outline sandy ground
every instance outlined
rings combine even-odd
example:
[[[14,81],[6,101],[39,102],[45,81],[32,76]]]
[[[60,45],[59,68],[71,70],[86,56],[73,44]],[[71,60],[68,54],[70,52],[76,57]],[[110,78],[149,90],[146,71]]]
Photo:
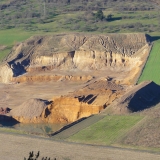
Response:
[[[39,138],[27,136],[23,136],[17,135],[12,134],[0,133],[0,159],[7,160],[21,160],[25,158],[23,157],[28,157],[28,153],[32,150],[36,152],[39,151],[42,156],[50,156],[53,160],[56,156],[57,160],[89,160],[143,160],[152,160],[150,159],[158,160],[160,159],[160,155],[150,153],[131,150],[114,148],[110,147],[107,147],[88,145],[77,144],[65,142],[61,142],[50,140],[43,138]]]
[[[54,96],[58,96],[68,94],[66,93],[71,92],[80,87],[82,83],[68,82],[47,82],[45,83],[37,83],[29,84],[25,83],[21,84],[10,84],[8,85],[4,84],[0,84],[0,91],[1,89],[0,98],[0,107],[6,107],[13,108],[18,106],[24,102],[25,101],[32,98],[40,98],[44,100],[49,100],[53,98]]]
[[[69,94],[67,93],[72,92],[85,86],[87,83],[83,81],[56,81],[58,82],[51,81],[47,81],[45,82],[32,82],[28,83],[12,84],[6,84],[0,83],[0,107],[8,107],[12,109],[13,108],[18,106],[24,102],[25,101],[31,98],[40,98],[44,100],[49,100],[53,98],[55,96],[59,96]],[[118,73],[110,71],[104,71],[98,72],[100,71],[84,72],[80,72],[80,73],[73,71],[72,73],[70,70],[70,72],[56,71],[58,72],[54,72],[54,74],[61,75],[89,75],[94,76],[93,81],[102,77],[105,77],[110,76],[116,79],[118,78],[123,79],[125,75],[121,74],[122,76],[117,77],[120,73],[118,71]],[[48,72],[44,73],[47,74],[47,73]]]

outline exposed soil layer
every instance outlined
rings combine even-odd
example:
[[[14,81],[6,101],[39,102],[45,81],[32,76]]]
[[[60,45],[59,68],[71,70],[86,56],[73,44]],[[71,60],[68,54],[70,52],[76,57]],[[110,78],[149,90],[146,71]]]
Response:
[[[10,113],[10,115],[20,122],[27,123],[66,123],[73,122],[84,117],[87,117],[93,114],[97,114],[105,108],[110,104],[117,98],[121,96],[121,95],[124,91],[123,87],[117,84],[113,81],[109,79],[109,82],[107,79],[99,80],[94,81],[94,80],[90,81],[83,87],[66,95],[62,96],[57,96],[50,100],[50,102],[34,99],[32,99],[28,100],[21,105],[12,109]],[[47,107],[46,103],[50,104]]]
[[[129,75],[127,82],[132,83],[136,80],[148,56],[150,47],[149,42],[150,37],[148,35],[135,33],[133,34],[118,34],[96,35],[71,34],[52,36],[40,36],[32,37],[24,42],[14,46],[11,52],[8,56],[5,61],[0,67],[0,81],[4,83],[16,82],[37,81],[46,81],[58,79],[60,77],[55,77],[52,73],[47,75],[44,73],[47,71],[52,71],[56,69],[61,70],[67,71],[71,70],[80,71],[108,70],[112,70],[112,72],[123,72]],[[34,72],[38,72],[38,74],[30,74]],[[24,73],[28,73],[25,76]],[[132,71],[132,74],[129,72]]]
[[[110,105],[117,99],[119,98],[128,90],[129,86],[135,84],[141,72],[149,54],[150,48],[150,37],[145,34],[133,33],[135,34],[119,34],[97,35],[70,34],[43,36],[36,36],[14,46],[10,54],[6,59],[6,60],[0,67],[0,81],[4,83],[9,83],[10,85],[5,84],[1,85],[0,104],[4,107],[8,107],[12,109],[10,113],[14,118],[20,122],[27,123],[39,123],[43,122],[48,123],[64,123],[73,122],[81,118],[89,116],[93,114],[97,114]],[[130,111],[133,112],[138,110],[129,108],[126,112]],[[50,102],[49,106],[44,102]],[[140,88],[134,92],[139,92]],[[112,113],[118,110],[115,109]],[[132,107],[132,101],[130,105]]]
[[[105,113],[110,112],[118,114],[130,113],[144,110],[145,109],[149,108],[159,103],[160,101],[160,86],[156,84],[155,83],[150,81],[145,81],[147,82],[142,82],[142,83],[133,87],[129,90],[120,98],[112,104],[104,111]]]

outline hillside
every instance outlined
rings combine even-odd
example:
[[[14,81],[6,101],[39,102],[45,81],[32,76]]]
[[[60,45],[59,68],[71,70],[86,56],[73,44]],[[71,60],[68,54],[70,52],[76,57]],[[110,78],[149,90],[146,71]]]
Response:
[[[140,83],[140,84],[133,87],[129,90],[121,97],[116,101],[113,103],[108,107],[106,109],[105,113],[109,112],[118,114],[122,114],[136,112],[141,111],[143,110],[154,106],[160,102],[159,100],[160,96],[160,86],[154,83],[155,82],[148,81],[148,83],[147,81]]]
[[[0,3],[0,104],[0,120],[1,126],[6,123],[14,122],[11,126],[16,129],[15,123],[20,123],[21,128],[34,124],[32,127],[37,129],[42,124],[41,128],[53,138],[69,141],[105,145],[109,145],[125,147],[140,147],[152,150],[154,146],[159,152],[159,125],[160,81],[159,77],[160,25],[160,4],[158,0],[81,0],[8,0],[2,0]],[[50,127],[52,124],[56,126],[55,130]],[[30,126],[27,132],[32,132]],[[43,134],[41,129],[40,133],[34,132],[37,134]]]
[[[11,0],[9,1],[1,1],[0,4],[1,15],[0,16],[0,29],[5,29],[22,28],[27,31],[54,32],[72,31],[89,32],[120,32],[118,31],[126,32],[141,31],[139,32],[148,31],[154,32],[158,31],[158,25],[157,25],[159,14],[157,11],[157,6],[156,2],[148,0],[139,0],[141,1],[133,0],[115,0],[103,0],[101,1],[97,0],[93,1],[89,0],[81,0],[77,2],[76,0],[63,0],[59,1],[49,0],[37,0],[33,1],[29,0]],[[96,12],[99,10],[102,10],[104,15],[102,19],[96,16]],[[149,19],[154,22],[152,25],[146,23]],[[108,15],[113,15],[111,19],[107,19]],[[145,13],[142,16],[141,12]],[[117,28],[117,21],[119,26]]]
[[[158,36],[159,34],[159,10],[158,6],[155,2],[148,0],[143,0],[139,1],[135,0],[130,1],[126,0],[121,1],[121,0],[114,1],[110,0],[106,0],[100,1],[99,0],[93,1],[69,1],[65,0],[61,1],[54,1],[50,0],[45,2],[36,0],[35,1],[27,0],[12,0],[6,1],[4,0],[0,2],[0,42],[0,46],[4,46],[4,48],[0,48],[0,62],[9,54],[11,49],[15,44],[27,39],[31,36],[36,35],[40,35],[64,33],[72,32],[99,33],[129,33],[138,32],[147,33],[151,35]]]
[[[27,75],[33,77],[31,73],[38,71],[38,76],[40,72],[43,76],[46,73],[52,75],[55,69],[67,71],[79,71],[102,70],[113,70],[116,72],[123,72],[131,75],[131,80],[128,75],[128,83],[134,83],[138,77],[139,74],[149,54],[150,48],[149,41],[150,43],[150,36],[143,34],[138,34],[114,34],[102,35],[68,34],[49,36],[39,36],[33,37],[22,43],[15,45],[5,61],[0,67],[0,76],[1,82],[8,83],[13,81],[17,82],[24,81],[21,79],[28,79]],[[132,73],[128,72],[132,71]]]

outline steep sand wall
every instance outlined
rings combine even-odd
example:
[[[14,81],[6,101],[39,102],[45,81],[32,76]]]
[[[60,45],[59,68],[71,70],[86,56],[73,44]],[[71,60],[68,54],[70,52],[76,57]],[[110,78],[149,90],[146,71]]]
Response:
[[[28,102],[25,102],[21,105],[11,111],[10,114],[13,118],[20,122],[25,123],[66,123],[73,122],[81,118],[90,116],[90,115],[99,113],[103,108],[104,110],[104,106],[96,105],[90,105],[86,103],[80,102],[79,102],[78,98],[68,97],[61,97],[53,99],[53,102],[44,109],[38,105],[43,102],[36,101],[36,104],[32,107],[25,104]],[[33,103],[33,100],[29,100],[29,103]],[[40,112],[38,112],[35,111],[37,110]],[[34,99],[34,101],[35,104],[35,100]],[[38,113],[38,117],[37,114],[37,113]]]
[[[11,54],[5,59],[7,63],[13,73],[9,72],[6,76],[0,71],[1,81],[5,83],[10,82],[13,76],[16,77],[21,75],[27,72],[32,72],[38,70],[51,70],[55,69],[68,70],[72,69],[83,70],[103,70],[108,69],[122,71],[128,71],[132,69],[138,64],[139,66],[144,61],[141,57],[145,54],[148,54],[149,48],[148,41],[149,43],[149,36],[142,34],[138,34],[120,34],[98,35],[92,35],[72,34],[68,35],[46,36],[40,36],[32,37],[26,41],[17,45],[13,47]],[[0,66],[2,71],[5,64],[4,64]]]
[[[4,64],[6,65],[1,66],[0,71],[0,81],[4,83],[8,83],[12,81],[13,75],[13,73],[12,69],[8,66],[10,65]]]

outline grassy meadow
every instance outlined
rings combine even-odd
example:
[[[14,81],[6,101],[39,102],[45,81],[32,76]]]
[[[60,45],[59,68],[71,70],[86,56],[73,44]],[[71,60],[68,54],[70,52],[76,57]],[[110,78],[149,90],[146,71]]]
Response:
[[[137,116],[121,115],[123,116],[117,115],[109,115],[104,118],[96,123],[84,129],[72,136],[67,139],[67,140],[75,142],[80,142],[94,144],[106,145],[110,145],[115,143],[123,136],[134,126],[140,121],[143,119],[143,116]]]
[[[138,83],[139,83],[145,80],[151,80],[160,85],[160,72],[159,68],[160,70],[159,64],[160,66],[160,40],[156,40],[158,41],[155,41],[150,54],[147,62],[142,73],[142,74],[139,79]]]
[[[4,49],[0,50],[0,61],[4,59],[10,52],[12,48],[15,44],[24,40],[28,38],[32,35],[32,33],[23,31],[20,30],[22,29],[9,29],[7,30],[0,30],[0,44],[1,46],[5,46]]]

